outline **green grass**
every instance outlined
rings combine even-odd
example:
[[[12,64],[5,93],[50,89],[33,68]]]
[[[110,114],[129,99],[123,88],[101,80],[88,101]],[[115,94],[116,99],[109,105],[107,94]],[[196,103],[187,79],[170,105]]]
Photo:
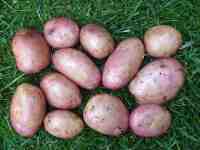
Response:
[[[22,0],[0,0],[0,150],[62,150],[66,149],[71,150],[200,150],[200,0],[106,0]],[[172,113],[173,117],[172,127],[166,135],[160,138],[148,139],[139,138],[131,133],[127,133],[119,137],[115,138],[102,135],[86,127],[81,134],[72,140],[60,140],[48,134],[42,129],[32,138],[28,139],[21,137],[14,132],[10,125],[9,118],[9,108],[11,98],[16,88],[20,83],[27,82],[38,85],[41,77],[46,73],[52,70],[51,67],[36,75],[32,76],[27,76],[17,70],[15,65],[15,61],[11,51],[10,41],[14,33],[20,28],[33,26],[42,32],[42,27],[43,23],[54,16],[64,16],[73,18],[81,25],[94,22],[104,25],[112,34],[116,41],[124,39],[128,37],[135,36],[142,38],[145,31],[150,27],[160,24],[166,24],[174,26],[183,34],[184,46],[175,57],[185,65],[186,73],[186,81],[184,87],[179,93],[175,99],[170,102],[167,106]],[[83,103],[80,109],[76,110],[80,115],[89,97],[97,93],[107,92],[122,97],[130,111],[136,105],[133,97],[128,92],[126,88],[119,91],[115,92],[101,88],[90,92],[83,90]],[[100,66],[102,67],[103,61],[95,61]],[[145,59],[148,61],[148,55]]]

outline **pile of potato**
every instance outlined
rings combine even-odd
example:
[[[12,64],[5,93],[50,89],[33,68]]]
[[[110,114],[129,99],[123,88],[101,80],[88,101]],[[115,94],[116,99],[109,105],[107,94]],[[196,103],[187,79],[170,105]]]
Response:
[[[24,29],[17,32],[14,36],[12,42],[12,51],[15,57],[17,68],[26,74],[32,74],[37,73],[48,66],[51,62],[56,70],[44,76],[40,82],[40,88],[28,83],[24,83],[18,86],[12,99],[10,111],[10,117],[12,126],[18,134],[27,137],[33,136],[43,124],[45,130],[56,137],[66,139],[71,138],[79,134],[84,127],[84,122],[91,128],[105,135],[118,136],[125,132],[130,128],[132,132],[141,137],[155,137],[166,133],[170,126],[171,122],[171,113],[162,105],[176,96],[177,93],[183,85],[184,81],[184,67],[174,58],[170,58],[180,48],[182,41],[181,34],[171,26],[161,25],[150,28],[144,35],[144,42],[135,37],[131,37],[116,44],[111,35],[106,29],[99,25],[93,24],[89,24],[84,26],[80,29],[76,22],[68,18],[58,17],[47,22],[44,26],[44,32],[43,34],[33,29]],[[137,108],[134,108],[130,114],[122,99],[108,94],[97,94],[90,98],[83,111],[83,119],[70,110],[80,106],[82,101],[81,92],[79,87],[89,90],[94,89],[101,85],[112,90],[117,90],[128,85],[130,93],[135,97],[138,104]],[[108,57],[105,63],[102,73],[88,55],[90,55],[94,58],[101,59]],[[145,51],[151,56],[158,58],[146,65],[140,69],[144,59]],[[56,109],[47,114],[47,104]],[[86,53],[74,47],[80,43]],[[50,47],[55,48],[55,52],[51,55]]]

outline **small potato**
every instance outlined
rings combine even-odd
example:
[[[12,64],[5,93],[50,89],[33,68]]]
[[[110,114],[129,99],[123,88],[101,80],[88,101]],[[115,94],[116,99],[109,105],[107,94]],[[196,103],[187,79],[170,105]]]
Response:
[[[14,54],[16,60],[17,68],[21,71],[27,74],[37,73],[46,67],[47,67],[50,62],[50,54],[49,47],[46,41],[43,37],[41,33],[38,32],[34,29],[24,29],[19,31],[18,31],[13,38],[12,43],[12,50]]]
[[[66,48],[75,46],[75,45],[79,40],[79,28],[77,24],[72,20],[68,18],[60,17],[56,18],[54,18],[48,21],[44,26],[44,33],[47,40],[50,45],[55,48]]]
[[[17,87],[16,91],[12,99],[10,110],[10,115],[11,123],[16,132],[22,136],[28,137],[32,137],[38,130],[42,123],[45,113],[46,109],[46,105],[45,98],[41,90],[37,87],[30,84],[24,83]]]
[[[74,113],[69,111],[60,110],[56,110],[47,114],[47,115],[44,120],[44,127],[46,131],[52,135],[57,137],[60,138],[65,139],[69,139],[74,137],[80,133],[84,127],[84,124],[82,120],[79,116]]]
[[[166,133],[171,124],[171,115],[169,111],[162,107],[158,105],[154,104],[145,104],[147,105],[142,105],[138,106],[135,110],[133,110],[130,116],[130,120],[129,121],[130,127],[135,134],[142,137],[156,137]]]
[[[131,82],[129,86],[129,91],[134,95],[137,100],[138,104],[145,104],[149,103],[162,104],[175,97],[180,88],[183,86],[184,80],[184,71],[183,67],[176,59],[172,58],[167,58],[163,59],[159,59],[152,62],[148,64],[143,68],[140,71],[137,75]]]
[[[101,133],[106,135],[117,136],[121,134],[127,130],[128,126],[128,111],[124,104],[123,104],[119,98],[106,94],[98,94],[90,99],[86,106],[84,110],[83,117],[84,115],[84,120],[88,126],[97,131]]]
[[[45,93],[46,94],[48,103],[52,106],[57,108],[64,109],[70,109],[78,107],[81,103],[81,97],[79,88],[71,81],[61,74],[57,73],[49,73],[51,74],[47,74],[42,80],[40,84],[41,87]]]
[[[168,57],[176,53],[176,52],[181,45],[182,43],[182,37],[180,32],[179,32],[174,28],[170,26],[164,25],[159,25],[149,29],[145,34],[144,37],[144,41],[146,49],[149,54],[150,55],[156,57]]]
[[[111,35],[106,29],[101,26],[94,24],[89,24],[84,26],[83,26],[80,33],[80,39],[81,43],[85,50],[89,52],[92,56],[96,58],[101,59],[109,55],[114,49],[114,41]]]
[[[144,56],[144,47],[142,43],[139,39],[135,38],[130,38],[123,41],[118,45],[116,49],[111,55],[106,62],[104,67],[103,74],[103,85],[107,88],[115,90],[123,87],[131,80],[138,70],[143,60]]]
[[[82,87],[86,89],[92,89],[96,88],[99,84],[101,79],[101,75],[100,72],[96,66],[89,58],[89,57],[80,51],[70,48],[66,48],[68,49],[62,49],[55,52],[53,56],[53,63],[56,69],[65,75],[70,79]]]

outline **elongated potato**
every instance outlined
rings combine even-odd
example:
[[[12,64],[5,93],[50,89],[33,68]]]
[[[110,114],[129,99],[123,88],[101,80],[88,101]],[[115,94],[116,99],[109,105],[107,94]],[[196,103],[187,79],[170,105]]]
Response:
[[[139,39],[135,38],[130,38],[125,40],[120,43],[119,44],[116,49],[111,55],[106,62],[105,65],[103,72],[103,85],[107,88],[115,90],[123,87],[131,80],[138,70],[143,60],[144,56],[144,47],[142,43]]]
[[[43,37],[41,33],[38,32],[34,29],[24,29],[19,31],[18,31],[13,38],[12,43],[12,50],[14,54],[16,60],[17,68],[21,71],[27,74],[37,73],[46,67],[47,67],[50,61],[50,54],[49,47],[46,41]]]
[[[184,80],[184,71],[183,67],[176,59],[172,58],[167,58],[163,59],[159,59],[152,62],[148,64],[143,68],[140,71],[137,75],[131,82],[129,86],[129,91],[134,95],[137,100],[138,103],[143,104],[152,103],[161,104],[175,97],[180,88],[183,86]]]
[[[128,111],[124,104],[123,104],[119,98],[106,94],[99,94],[97,95],[92,97],[87,104],[84,110],[83,117],[84,115],[84,120],[88,126],[97,131],[101,133],[106,135],[117,136],[121,134],[127,130],[128,126]]]
[[[135,134],[139,136],[146,137],[156,137],[166,133],[171,124],[171,115],[169,111],[162,107],[158,105],[154,104],[148,104],[144,105],[141,105],[137,107],[137,108],[133,110],[130,116],[130,120],[129,121],[130,127]]]
[[[70,109],[78,107],[81,103],[81,97],[79,88],[73,82],[68,79],[63,75],[58,73],[49,73],[51,74],[47,74],[42,80],[40,84],[41,87],[45,93],[46,94],[48,103],[52,106],[57,108],[64,109]]]
[[[12,101],[10,111],[10,115],[11,123],[16,132],[22,136],[29,137],[33,136],[38,130],[43,120],[45,114],[46,108],[46,104],[44,96],[41,90],[37,87],[30,84],[24,83],[17,87],[17,89],[12,99]]]
[[[77,24],[72,20],[68,18],[60,17],[56,18],[54,18],[48,21],[44,26],[44,33],[47,40],[50,45],[55,48],[66,48],[70,47],[75,46],[75,45],[79,40],[79,28]]]
[[[100,59],[105,57],[109,55],[114,49],[114,41],[111,35],[106,29],[99,25],[93,24],[89,24],[84,26],[83,26],[80,33],[80,39],[81,43],[85,50],[89,52],[93,57]]]
[[[92,89],[96,88],[99,84],[101,79],[101,75],[100,72],[94,63],[90,60],[88,56],[81,52],[75,49],[69,48],[67,49],[62,49],[55,52],[53,56],[53,63],[56,69],[65,75],[70,79],[75,82],[82,87],[86,89]]]
[[[176,52],[181,45],[182,44],[182,40],[181,33],[179,32],[174,28],[170,26],[166,25],[159,25],[151,28],[145,33],[144,38],[145,47],[147,51],[151,56],[158,57],[168,57],[176,53]]]
[[[47,114],[47,115],[44,120],[44,127],[46,131],[52,135],[57,137],[60,138],[65,139],[69,139],[74,137],[80,133],[84,127],[84,124],[82,120],[79,116],[74,113],[69,111],[60,110],[56,110]]]

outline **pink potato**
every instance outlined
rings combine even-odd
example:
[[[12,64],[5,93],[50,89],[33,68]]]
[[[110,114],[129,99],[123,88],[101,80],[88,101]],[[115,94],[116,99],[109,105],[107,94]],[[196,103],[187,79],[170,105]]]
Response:
[[[103,72],[103,85],[107,88],[115,90],[123,87],[130,81],[137,72],[143,60],[144,56],[144,48],[143,44],[139,39],[135,38],[130,38],[125,40],[120,43],[119,44],[114,52],[109,57],[105,64]]]
[[[60,72],[67,76],[70,79],[82,87],[86,89],[92,89],[96,88],[99,84],[101,79],[101,75],[100,72],[96,66],[90,59],[86,54],[82,53],[82,52],[72,48],[68,48],[66,49],[62,49],[55,52],[53,56],[53,63],[56,69]]]
[[[49,47],[46,41],[42,35],[42,34],[38,32],[34,29],[24,29],[19,31],[18,31],[13,38],[12,43],[12,51],[15,57],[16,61],[17,68],[21,71],[27,74],[37,73],[46,67],[47,67],[50,62],[50,54]]]
[[[10,115],[11,123],[16,132],[22,136],[27,137],[32,137],[38,130],[42,123],[45,113],[46,109],[46,105],[45,98],[41,90],[37,87],[30,84],[25,83],[18,86],[14,95],[12,99],[10,110]]]
[[[47,132],[56,137],[64,139],[68,139],[72,138],[76,136],[83,130],[84,126],[84,124],[82,120],[79,116],[72,112],[63,110],[56,110],[47,114],[44,120],[44,127]]]
[[[45,76],[40,83],[40,85],[47,97],[47,100],[50,105],[57,108],[64,109],[70,109],[78,107],[81,103],[81,96],[79,88],[73,82],[68,79],[63,75],[59,73],[50,73]]]
[[[164,59],[159,59],[152,62],[148,64],[143,68],[140,71],[137,75],[131,82],[129,86],[129,91],[134,95],[137,100],[138,104],[145,104],[150,103],[161,104],[166,102],[175,97],[180,88],[183,86],[184,80],[184,69],[183,67],[176,59],[172,58],[166,58]]]
[[[114,136],[118,136],[126,131],[128,127],[128,111],[126,107],[121,101],[119,98],[106,94],[100,94],[93,96],[88,102],[83,112],[84,120],[88,126],[97,131],[103,134],[108,135]]]
[[[162,107],[156,104],[144,104],[146,105],[141,105],[139,106],[135,109],[132,112],[129,119],[129,124],[132,131],[137,135],[143,137],[156,137],[166,133],[169,128],[171,124],[171,115],[169,111]]]
[[[66,48],[75,46],[75,44],[77,44],[79,40],[79,28],[77,24],[72,20],[68,18],[61,17],[57,17],[50,20],[44,25],[44,33],[47,40],[50,45],[55,48]]]
[[[145,33],[144,38],[145,47],[149,55],[156,57],[168,57],[176,53],[177,49],[178,50],[182,43],[182,37],[180,32],[179,32],[174,28],[170,26],[166,25],[159,25],[151,28]]]
[[[114,49],[114,41],[111,35],[106,29],[99,25],[93,24],[89,24],[84,26],[83,26],[80,33],[80,39],[81,43],[85,50],[89,52],[92,56],[96,58],[101,59],[109,55]]]

